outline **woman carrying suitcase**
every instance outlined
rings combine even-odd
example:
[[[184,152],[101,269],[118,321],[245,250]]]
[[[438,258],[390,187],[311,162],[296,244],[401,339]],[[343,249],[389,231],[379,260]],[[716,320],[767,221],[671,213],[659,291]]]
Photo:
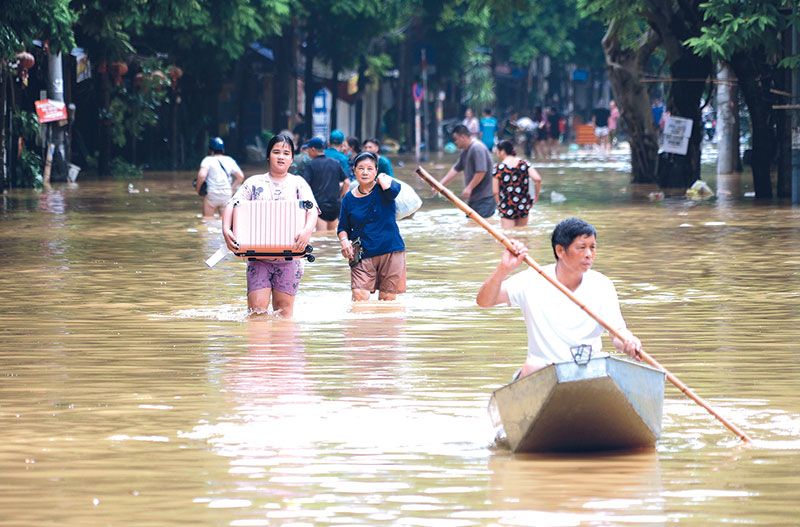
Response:
[[[238,253],[239,246],[232,231],[234,203],[243,200],[299,200],[310,201],[313,206],[307,209],[304,228],[295,238],[293,250],[301,253],[306,247],[317,222],[319,210],[310,187],[303,178],[288,172],[294,158],[294,144],[289,134],[278,134],[269,141],[267,150],[269,173],[250,176],[241,186],[226,206],[223,215],[223,235],[228,249]],[[289,319],[293,313],[293,305],[303,271],[303,261],[299,258],[288,260],[277,258],[269,259],[249,260],[247,266],[247,293],[248,308],[251,312],[262,313],[266,312],[271,301],[274,314]]]
[[[394,300],[398,294],[406,291],[406,271],[405,246],[397,225],[395,200],[400,192],[400,184],[389,175],[377,172],[378,158],[374,153],[363,151],[354,158],[353,170],[358,185],[345,195],[342,202],[337,233],[341,243],[343,257],[349,260],[351,268],[351,288],[353,301],[366,301],[374,291],[379,290],[379,300]]]

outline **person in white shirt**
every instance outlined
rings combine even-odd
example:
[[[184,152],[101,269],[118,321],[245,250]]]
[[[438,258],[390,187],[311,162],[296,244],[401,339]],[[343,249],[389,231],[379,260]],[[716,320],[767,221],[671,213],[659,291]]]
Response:
[[[236,162],[231,157],[224,155],[224,144],[222,139],[218,137],[212,137],[209,141],[209,155],[202,160],[196,181],[196,189],[199,195],[203,196],[202,214],[204,218],[212,218],[216,212],[222,215],[222,211],[234,193],[244,180],[244,174]],[[203,183],[206,183],[206,194],[202,194]]]
[[[528,250],[521,242],[512,240],[514,251],[505,250],[497,267],[481,286],[476,299],[479,306],[488,307],[503,304],[520,307],[527,327],[528,341],[527,358],[518,375],[526,376],[550,364],[573,360],[570,348],[589,344],[595,357],[602,348],[601,338],[604,328],[564,294],[532,268],[509,277],[510,273],[523,262]],[[553,231],[551,242],[556,262],[543,267],[544,272],[565,286],[589,309],[625,336],[625,341],[614,338],[612,343],[616,349],[638,360],[642,347],[641,341],[628,330],[620,310],[617,294],[613,283],[604,275],[591,269],[596,255],[597,233],[592,225],[578,218],[569,218],[560,222]]]
[[[465,115],[463,120],[461,124],[467,127],[470,133],[471,137],[479,138],[480,134],[479,126],[479,122],[471,108],[467,108],[465,111]]]

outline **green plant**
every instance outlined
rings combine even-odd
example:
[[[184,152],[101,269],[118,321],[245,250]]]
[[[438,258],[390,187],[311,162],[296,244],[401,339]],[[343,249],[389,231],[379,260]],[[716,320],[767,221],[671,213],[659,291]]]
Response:
[[[27,187],[41,185],[42,181],[42,168],[43,164],[41,156],[35,151],[36,139],[40,132],[40,125],[36,116],[33,112],[29,112],[22,110],[16,110],[13,115],[13,127],[17,136],[22,138],[22,142],[23,148],[19,154],[19,158],[15,166],[15,176],[17,184]]]
[[[143,172],[141,168],[118,157],[116,157],[111,160],[110,167],[113,179],[141,179],[143,176]]]
[[[43,180],[41,171],[42,163],[42,158],[37,152],[30,150],[23,150],[15,167],[16,169],[17,181],[23,185],[28,187],[32,186],[37,188],[41,188]]]

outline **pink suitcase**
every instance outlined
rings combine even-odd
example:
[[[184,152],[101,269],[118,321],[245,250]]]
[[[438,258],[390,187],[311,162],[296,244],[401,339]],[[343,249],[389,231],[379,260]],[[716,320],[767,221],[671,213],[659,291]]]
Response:
[[[234,236],[239,245],[239,251],[233,254],[239,257],[251,260],[281,258],[288,260],[296,258],[307,258],[310,263],[316,259],[311,253],[314,248],[308,244],[302,252],[293,251],[295,237],[305,227],[306,213],[313,205],[310,201],[294,200],[243,200],[234,204],[233,217],[233,230]]]

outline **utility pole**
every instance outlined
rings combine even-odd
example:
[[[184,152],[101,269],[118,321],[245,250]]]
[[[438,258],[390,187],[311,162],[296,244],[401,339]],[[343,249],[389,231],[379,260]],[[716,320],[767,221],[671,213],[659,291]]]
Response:
[[[55,101],[64,102],[63,70],[62,69],[62,57],[61,53],[51,53],[49,55],[49,70],[50,84],[48,88],[49,98]],[[65,177],[66,154],[63,127],[61,122],[50,123],[50,144],[53,145],[53,161],[56,160],[55,152],[60,153],[60,162],[54,163],[55,173],[61,177]],[[50,157],[50,145],[48,145],[48,157]]]
[[[422,159],[423,161],[427,161],[430,148],[430,142],[428,124],[429,126],[428,109],[427,63],[426,49],[423,47],[421,50],[421,75],[423,95],[422,104],[422,117],[423,139],[425,147]]]
[[[792,157],[791,194],[791,201],[794,206],[800,204],[800,112],[795,109],[791,112],[792,128]],[[796,67],[792,69],[791,84],[792,94],[791,103],[792,106],[796,106],[800,101],[800,70]],[[800,50],[800,38],[796,21],[798,13],[798,6],[797,2],[793,2],[793,13],[795,22],[792,31],[792,54],[797,55]]]

